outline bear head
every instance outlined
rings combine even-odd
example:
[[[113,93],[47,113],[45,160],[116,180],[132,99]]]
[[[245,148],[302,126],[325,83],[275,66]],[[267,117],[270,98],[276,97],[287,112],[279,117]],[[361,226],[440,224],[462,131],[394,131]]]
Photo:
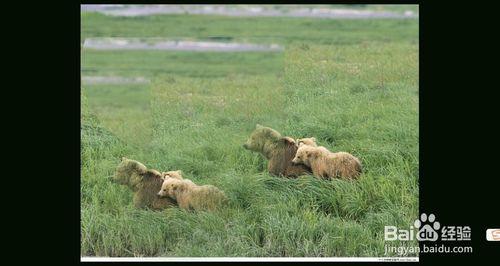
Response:
[[[318,155],[318,151],[317,147],[310,146],[303,143],[301,143],[292,162],[292,163],[297,164],[303,164],[310,167],[311,166],[310,161],[311,159],[315,159]]]
[[[285,147],[287,145],[295,145],[295,139],[288,137],[282,137],[280,133],[275,130],[274,129],[257,124],[256,127],[248,139],[243,145],[244,148],[248,150],[262,153],[267,156],[266,154],[273,148],[277,148],[281,146]]]
[[[123,157],[120,163],[117,167],[114,176],[112,177],[112,181],[122,185],[126,185],[134,191],[138,189],[138,185],[146,178],[161,178],[162,174],[156,170],[152,169],[148,169],[145,165],[137,161]]]
[[[175,199],[176,192],[177,192],[184,187],[183,184],[183,180],[178,179],[174,178],[165,178],[160,191],[156,194],[160,197],[170,197],[174,199]]]

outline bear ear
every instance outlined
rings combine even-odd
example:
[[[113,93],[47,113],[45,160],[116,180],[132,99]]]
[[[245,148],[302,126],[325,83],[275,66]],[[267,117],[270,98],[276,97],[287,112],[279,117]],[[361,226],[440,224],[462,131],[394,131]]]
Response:
[[[121,160],[122,162],[128,160],[128,158],[124,157],[122,157]]]
[[[182,175],[182,171],[180,170],[175,171],[177,174]]]
[[[316,138],[315,137],[311,137],[311,140],[315,142],[316,142]]]
[[[263,126],[259,124],[256,124],[256,129],[263,128]]]

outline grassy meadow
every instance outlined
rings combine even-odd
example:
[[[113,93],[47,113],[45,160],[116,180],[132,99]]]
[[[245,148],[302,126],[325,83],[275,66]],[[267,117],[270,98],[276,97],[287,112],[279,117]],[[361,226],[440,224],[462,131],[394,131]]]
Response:
[[[408,229],[418,214],[418,20],[341,20],[286,18],[244,18],[213,16],[166,15],[127,18],[82,12],[82,39],[90,37],[189,37],[208,40],[213,36],[225,36],[233,41],[246,40],[261,43],[276,42],[287,47],[282,53],[258,52],[221,53],[211,52],[129,51],[96,51],[82,48],[82,76],[100,76],[147,77],[152,81],[147,84],[82,84],[81,94],[81,256],[243,257],[323,257],[384,256],[384,226],[389,224]],[[320,144],[333,151],[347,151],[360,158],[365,171],[358,181],[331,180],[325,181],[309,176],[292,179],[269,176],[266,171],[266,160],[260,155],[245,150],[242,146],[257,123],[274,128],[284,135],[295,137],[315,136]],[[199,184],[211,184],[223,189],[229,199],[229,208],[215,212],[190,212],[175,208],[158,212],[134,209],[130,190],[109,181],[122,155],[143,162],[146,166],[162,171],[182,169],[185,177]],[[390,245],[416,245],[416,242],[396,243]]]

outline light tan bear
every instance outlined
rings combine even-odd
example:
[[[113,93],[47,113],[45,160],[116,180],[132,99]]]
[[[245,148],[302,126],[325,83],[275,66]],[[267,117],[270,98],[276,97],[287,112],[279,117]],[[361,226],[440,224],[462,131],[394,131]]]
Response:
[[[227,203],[227,199],[224,193],[216,187],[211,185],[197,185],[188,179],[183,179],[169,178],[165,178],[160,191],[156,194],[162,198],[170,198],[175,200],[180,208],[190,210],[209,210],[211,211],[216,209]]]
[[[312,137],[308,138],[304,138],[298,139],[297,138],[296,143],[299,147],[301,143],[302,143],[309,146],[317,147],[316,139],[315,137]]]
[[[163,176],[167,174],[174,176],[179,177],[176,172],[171,172],[161,173],[153,169],[148,169],[143,163],[123,157],[119,165],[117,166],[116,171],[112,179],[113,182],[129,187],[134,193],[133,200],[134,206],[137,208],[147,208],[155,210],[160,210],[175,206],[175,201],[169,198],[161,198],[157,196],[157,192],[161,187],[164,180]]]
[[[307,145],[303,143],[300,144],[295,157],[292,161],[294,163],[302,163],[311,167],[314,176],[322,178],[342,178],[355,179],[361,174],[362,168],[360,160],[354,156],[346,152],[339,152],[333,153],[324,147],[321,146],[317,147]]]

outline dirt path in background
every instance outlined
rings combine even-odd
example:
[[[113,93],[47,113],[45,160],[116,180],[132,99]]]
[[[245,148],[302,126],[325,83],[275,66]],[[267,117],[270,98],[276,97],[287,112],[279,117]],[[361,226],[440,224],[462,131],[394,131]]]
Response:
[[[144,77],[130,77],[110,76],[82,76],[81,78],[82,84],[86,85],[103,84],[145,84],[150,83],[148,79]]]
[[[193,41],[163,40],[155,38],[149,39],[127,38],[89,38],[84,41],[83,47],[88,49],[107,50],[165,50],[188,51],[202,51],[225,52],[242,52],[249,51],[272,52],[278,52],[283,51],[283,47],[276,44],[255,44],[245,43],[223,42]]]

